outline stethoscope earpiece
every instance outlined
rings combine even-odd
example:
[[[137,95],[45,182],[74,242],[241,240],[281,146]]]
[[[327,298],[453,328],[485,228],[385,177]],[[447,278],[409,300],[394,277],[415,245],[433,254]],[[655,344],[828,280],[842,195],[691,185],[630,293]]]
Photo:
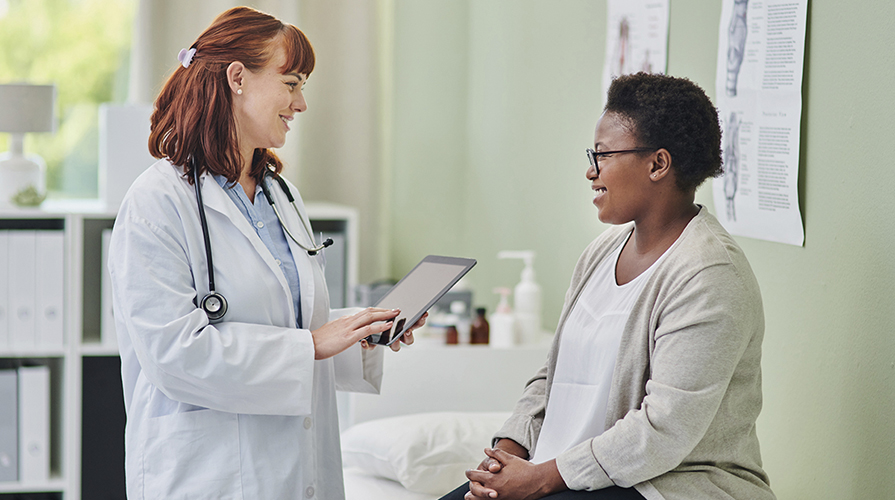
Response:
[[[318,251],[326,248],[332,245],[334,242],[331,238],[327,238],[322,244],[309,249],[300,244],[298,241],[295,241],[297,244],[307,251],[309,256],[313,256],[317,255]]]

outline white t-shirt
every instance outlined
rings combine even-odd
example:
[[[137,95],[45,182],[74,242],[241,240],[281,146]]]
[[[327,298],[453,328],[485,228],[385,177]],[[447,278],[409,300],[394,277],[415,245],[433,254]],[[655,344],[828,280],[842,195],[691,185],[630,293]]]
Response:
[[[561,453],[586,440],[599,435],[605,430],[605,413],[622,333],[636,300],[640,294],[647,279],[664,254],[649,268],[631,281],[623,285],[617,284],[615,271],[618,259],[626,240],[595,269],[570,312],[562,331],[557,361],[544,421],[535,449],[532,463],[541,463],[554,459]]]

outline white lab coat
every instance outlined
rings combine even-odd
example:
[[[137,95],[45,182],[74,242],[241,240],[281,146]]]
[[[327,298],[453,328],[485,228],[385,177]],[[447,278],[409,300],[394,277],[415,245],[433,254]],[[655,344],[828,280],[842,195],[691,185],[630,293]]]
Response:
[[[201,184],[213,254],[216,290],[227,298],[229,310],[223,321],[212,325],[196,304],[208,291],[207,263],[194,188],[183,179],[181,169],[161,159],[136,180],[122,203],[111,238],[109,260],[126,411],[126,468],[128,499],[306,499],[337,500],[344,499],[335,389],[378,392],[382,365],[382,349],[363,353],[358,345],[331,359],[315,361],[311,331],[331,319],[321,257],[313,257],[289,240],[300,278],[302,314],[306,329],[296,329],[293,302],[285,277],[261,239],[220,186],[211,177],[203,176]],[[299,239],[308,235],[280,188],[270,189],[287,226]],[[300,198],[295,199],[304,214]]]

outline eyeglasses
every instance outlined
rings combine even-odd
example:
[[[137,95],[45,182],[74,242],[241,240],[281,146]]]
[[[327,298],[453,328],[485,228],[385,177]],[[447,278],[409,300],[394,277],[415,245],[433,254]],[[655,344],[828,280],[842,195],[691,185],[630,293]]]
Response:
[[[602,151],[597,152],[590,148],[585,150],[591,166],[595,167],[596,175],[598,178],[600,174],[600,169],[598,161],[614,154],[618,154],[640,152],[656,151],[659,148],[653,148],[642,147],[638,148],[624,150]]]

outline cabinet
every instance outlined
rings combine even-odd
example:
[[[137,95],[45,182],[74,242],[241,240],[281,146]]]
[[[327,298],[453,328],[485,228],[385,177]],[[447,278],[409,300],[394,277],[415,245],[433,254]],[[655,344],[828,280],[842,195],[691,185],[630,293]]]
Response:
[[[103,328],[109,323],[103,310],[103,232],[113,227],[115,214],[104,210],[99,202],[60,203],[33,210],[0,211],[0,266],[6,265],[8,242],[2,235],[47,234],[59,238],[61,261],[58,278],[26,280],[27,272],[12,277],[0,272],[0,301],[0,370],[36,365],[48,367],[49,373],[49,478],[35,481],[0,481],[0,499],[9,498],[83,500],[124,498],[123,445],[124,413],[117,348],[113,343],[103,341]],[[350,292],[357,283],[357,210],[341,205],[308,203],[307,208],[314,232],[334,239],[335,244],[326,251],[326,275],[333,307],[348,306]],[[62,304],[59,316],[62,337],[59,342],[41,341],[40,333],[47,329],[34,318],[35,334],[39,340],[33,343],[9,342],[10,332],[9,290],[15,296],[19,296],[17,283],[37,296],[58,292]],[[45,269],[38,261],[42,253],[35,252],[35,269]],[[18,260],[6,268],[19,271]]]

